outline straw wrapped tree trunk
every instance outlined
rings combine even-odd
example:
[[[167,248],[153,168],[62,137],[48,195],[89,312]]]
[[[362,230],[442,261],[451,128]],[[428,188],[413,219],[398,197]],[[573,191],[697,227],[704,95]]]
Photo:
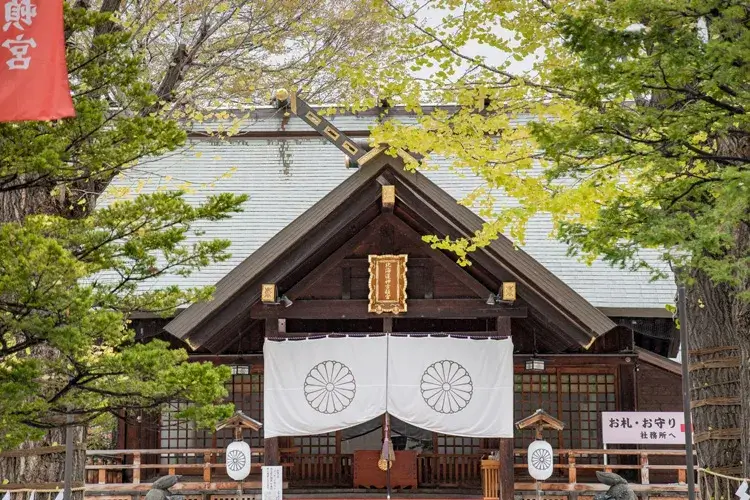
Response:
[[[741,350],[733,325],[731,299],[725,286],[715,286],[703,273],[695,273],[695,283],[687,292],[689,333],[689,368],[691,388],[691,402],[695,447],[700,465],[709,466],[713,471],[725,474],[739,475],[743,473],[742,461],[743,387],[748,384],[742,382],[740,366]],[[731,498],[734,492],[723,491],[725,485],[721,481],[718,492],[712,480],[701,485],[701,492],[709,498]]]
[[[748,290],[747,281],[738,288],[727,284],[717,284],[704,272],[695,270],[690,274],[693,282],[688,291],[689,352],[692,416],[695,433],[694,437],[699,464],[717,473],[738,477],[750,477],[750,303],[742,294]],[[705,498],[732,498],[737,485],[713,480],[709,474],[701,485],[701,491]],[[734,232],[735,239],[733,253],[738,257],[750,255],[750,227],[741,223]]]
[[[14,450],[0,454],[0,479],[20,488],[39,490],[54,489],[53,484],[59,484],[64,476],[65,458],[65,451],[58,448],[64,447],[66,435],[65,428],[50,429],[43,440],[35,441],[27,441]],[[72,479],[74,491],[72,496],[73,500],[83,500],[83,492],[80,488],[85,480],[85,450],[83,445],[85,437],[85,427],[74,427],[74,450]],[[55,498],[57,492],[36,492],[36,500],[51,500]],[[22,496],[16,496],[13,500],[23,500]]]

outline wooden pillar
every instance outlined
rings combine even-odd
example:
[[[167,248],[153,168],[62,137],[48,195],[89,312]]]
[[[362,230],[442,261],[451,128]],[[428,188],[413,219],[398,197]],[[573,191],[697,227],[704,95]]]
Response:
[[[279,437],[271,438],[264,439],[264,465],[269,466],[280,465]],[[270,337],[279,336],[279,320],[270,318],[265,320],[265,336]]]
[[[386,333],[392,333],[393,331],[393,317],[392,317],[387,316],[383,318],[383,332]]]
[[[264,439],[264,465],[269,466],[276,465],[280,464],[279,437],[274,438],[270,438]]]
[[[514,440],[511,438],[501,438],[499,446],[499,496],[500,500],[513,500],[514,490]]]
[[[497,332],[499,336],[504,336],[511,337],[511,318],[507,316],[502,316],[497,318],[496,323],[497,328]]]
[[[632,356],[628,364],[620,365],[619,370],[620,399],[618,411],[636,411],[638,407],[637,388],[636,362],[634,362],[635,356]]]
[[[499,445],[499,496],[500,500],[513,500],[514,496],[514,439],[510,438],[501,438]],[[507,317],[497,317],[497,333],[501,336],[511,336],[511,318]]]

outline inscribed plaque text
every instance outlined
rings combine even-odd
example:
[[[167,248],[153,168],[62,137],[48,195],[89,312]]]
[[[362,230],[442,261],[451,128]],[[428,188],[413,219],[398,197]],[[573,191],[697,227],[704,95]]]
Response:
[[[397,314],[407,311],[406,298],[406,290],[407,284],[406,273],[407,269],[406,264],[408,259],[408,255],[369,255],[369,262],[369,300],[368,311],[380,314],[386,312]]]

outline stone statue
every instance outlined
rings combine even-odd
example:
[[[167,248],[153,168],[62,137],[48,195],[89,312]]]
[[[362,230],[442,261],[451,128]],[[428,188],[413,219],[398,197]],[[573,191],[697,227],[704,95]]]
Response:
[[[173,495],[169,489],[177,483],[181,479],[182,475],[168,475],[159,478],[152,483],[151,488],[146,495],[145,500],[184,500],[184,495]]]
[[[637,500],[637,498],[627,481],[617,474],[608,472],[601,472],[597,471],[596,474],[598,480],[602,483],[611,487],[605,492],[599,493],[595,495],[594,500]]]

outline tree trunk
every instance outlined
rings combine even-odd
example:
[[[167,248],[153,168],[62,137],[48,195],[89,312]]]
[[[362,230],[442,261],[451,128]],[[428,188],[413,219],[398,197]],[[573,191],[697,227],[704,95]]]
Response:
[[[10,189],[0,192],[0,222],[20,222],[27,216],[33,214],[52,214],[59,215],[64,213],[63,206],[66,200],[63,188],[61,195],[55,197],[50,194],[54,186],[47,183],[40,183],[31,188]],[[17,182],[20,185],[24,183],[23,178]]]
[[[750,478],[750,297],[741,297],[735,299],[733,303],[732,316],[741,346],[740,371],[740,378],[743,384],[740,394],[743,399],[742,432],[743,453],[742,462],[744,466],[743,473],[743,478]],[[735,233],[735,241],[737,245],[735,252],[738,257],[746,260],[750,253],[750,223],[745,222],[740,224]],[[746,272],[744,279],[740,285],[740,291],[746,293],[750,292],[750,272]]]
[[[743,454],[750,424],[750,373],[748,360],[750,355],[750,332],[740,330],[736,315],[737,303],[736,290],[729,286],[714,284],[705,273],[698,271],[691,273],[695,283],[687,290],[687,315],[689,326],[689,362],[691,394],[691,403],[695,445],[699,466],[721,474],[748,477],[746,460]],[[732,498],[737,484],[727,484],[724,480],[715,481],[712,476],[706,475],[699,486],[703,498]]]
[[[65,452],[60,452],[40,454],[44,447],[65,446],[65,427],[49,430],[44,440],[40,441],[28,441],[14,450],[0,454],[0,480],[6,480],[15,487],[39,490],[49,489],[53,490],[58,486],[62,490],[64,478]],[[73,485],[73,500],[83,500],[83,493],[82,488],[85,478],[85,428],[76,426],[74,432]],[[44,493],[37,491],[36,500],[53,500],[58,492],[50,492]],[[22,500],[28,497],[28,493],[15,495],[12,500]]]

